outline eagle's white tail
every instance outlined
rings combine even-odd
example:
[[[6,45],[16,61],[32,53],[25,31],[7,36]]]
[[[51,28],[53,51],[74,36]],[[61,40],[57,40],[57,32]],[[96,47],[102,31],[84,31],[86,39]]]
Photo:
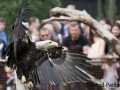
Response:
[[[16,90],[29,90],[26,84],[22,84],[21,81],[17,78],[17,74],[15,69],[13,73],[15,79],[16,85]]]

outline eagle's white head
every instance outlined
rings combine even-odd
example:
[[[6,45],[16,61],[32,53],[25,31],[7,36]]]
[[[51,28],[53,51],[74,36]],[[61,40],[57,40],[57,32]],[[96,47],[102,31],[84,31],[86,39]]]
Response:
[[[35,43],[37,51],[38,50],[44,50],[44,51],[54,47],[58,47],[58,44],[56,42],[49,40],[45,40],[47,41],[40,41]]]

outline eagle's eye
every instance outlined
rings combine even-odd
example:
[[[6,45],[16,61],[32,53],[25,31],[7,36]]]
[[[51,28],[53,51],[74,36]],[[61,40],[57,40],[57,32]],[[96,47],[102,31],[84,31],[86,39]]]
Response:
[[[51,43],[53,42],[48,42]]]

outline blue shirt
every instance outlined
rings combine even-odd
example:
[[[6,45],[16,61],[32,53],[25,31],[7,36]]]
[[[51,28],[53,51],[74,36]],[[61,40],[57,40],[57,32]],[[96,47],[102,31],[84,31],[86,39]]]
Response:
[[[10,41],[6,35],[4,31],[1,33],[0,34],[0,39],[4,41],[6,45],[9,45],[10,43]]]

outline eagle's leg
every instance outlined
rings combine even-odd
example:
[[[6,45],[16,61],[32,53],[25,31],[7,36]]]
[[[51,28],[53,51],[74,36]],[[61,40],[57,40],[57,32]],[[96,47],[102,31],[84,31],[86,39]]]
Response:
[[[22,68],[18,68],[17,71],[17,77],[22,81],[20,82],[25,83],[27,81],[25,76],[23,74],[23,69]]]
[[[27,85],[29,89],[32,89],[34,86],[33,82],[31,78],[29,69],[31,68],[28,68],[24,70],[23,73],[25,76],[27,81]]]

